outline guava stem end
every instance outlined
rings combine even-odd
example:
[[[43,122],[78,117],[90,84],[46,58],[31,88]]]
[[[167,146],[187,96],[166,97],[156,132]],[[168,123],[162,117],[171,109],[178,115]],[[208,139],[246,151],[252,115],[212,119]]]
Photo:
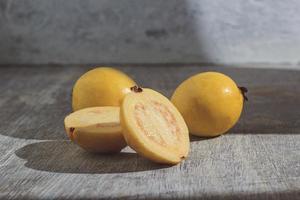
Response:
[[[143,91],[144,90],[140,87],[136,85],[130,88],[131,90],[132,91],[136,93],[139,93]]]
[[[242,86],[237,88],[241,89],[240,90],[242,94],[245,101],[248,101],[248,96],[247,98],[246,94],[248,91],[249,90],[245,87]]]

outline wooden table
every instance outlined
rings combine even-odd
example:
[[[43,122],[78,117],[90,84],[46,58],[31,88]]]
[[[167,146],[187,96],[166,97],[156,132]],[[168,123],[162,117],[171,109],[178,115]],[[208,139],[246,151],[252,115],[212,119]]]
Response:
[[[141,157],[128,148],[118,155],[96,155],[87,153],[71,143],[66,136],[63,126],[64,116],[70,112],[70,98],[72,86],[77,78],[90,68],[83,66],[52,66],[48,65],[26,66],[0,66],[0,198],[5,199],[9,198],[16,199],[24,198],[45,199],[59,198],[64,199],[96,199],[119,198],[128,199],[143,198],[148,199],[167,198],[190,199],[203,197],[210,199],[300,199],[300,71],[294,70],[267,69],[200,67],[150,66],[118,67],[133,77],[140,85],[154,88],[168,96],[182,80],[197,72],[213,70],[228,74],[240,85],[249,87],[248,99],[243,114],[238,124],[226,135],[211,139],[191,138],[191,151],[188,159],[177,166],[164,166],[155,164]]]

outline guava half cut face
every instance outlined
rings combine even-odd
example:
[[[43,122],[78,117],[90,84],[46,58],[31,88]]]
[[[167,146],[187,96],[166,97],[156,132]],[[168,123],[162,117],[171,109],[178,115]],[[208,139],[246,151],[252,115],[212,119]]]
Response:
[[[106,106],[104,107],[93,107],[82,109],[72,113],[65,118],[65,124],[67,127],[76,128],[89,128],[98,132],[104,132],[102,133],[113,132],[120,132],[121,130],[120,119],[119,117],[120,107]]]
[[[181,115],[168,99],[156,91],[149,89],[143,89],[139,92],[134,92],[127,95],[124,100],[121,107],[121,123],[123,130],[124,137],[129,145],[130,146],[139,153],[149,159],[160,163],[175,164],[186,158],[189,150],[189,133],[186,125]]]
[[[65,119],[65,128],[69,138],[83,148],[89,151],[96,152],[104,153],[113,152],[118,152],[127,145],[125,141],[122,133],[122,129],[120,123],[120,108],[118,107],[106,106],[108,107],[94,107],[82,109],[68,115]]]

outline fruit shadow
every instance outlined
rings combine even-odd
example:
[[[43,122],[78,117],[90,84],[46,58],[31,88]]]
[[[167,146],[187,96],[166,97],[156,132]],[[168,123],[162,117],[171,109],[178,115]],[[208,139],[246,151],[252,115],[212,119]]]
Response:
[[[130,149],[126,147],[122,152],[114,154],[96,154],[87,152],[71,142],[67,140],[63,140],[61,141],[50,141],[34,143],[25,146],[17,150],[15,153],[19,158],[26,160],[25,166],[32,169],[51,172],[62,173],[91,174],[120,173],[154,170],[170,167],[169,165],[160,165],[152,162],[141,157]]]
[[[209,137],[203,137],[195,136],[190,134],[189,138],[190,136],[190,142],[195,142],[205,140],[209,140],[220,137],[221,136]]]

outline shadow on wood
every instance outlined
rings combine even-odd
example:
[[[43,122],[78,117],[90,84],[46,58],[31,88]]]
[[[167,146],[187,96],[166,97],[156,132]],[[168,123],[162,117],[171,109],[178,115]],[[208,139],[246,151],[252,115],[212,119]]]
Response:
[[[190,141],[192,142],[197,141],[195,142],[205,140],[210,140],[218,137],[220,136],[212,137],[203,137],[195,136],[190,134]]]
[[[85,151],[78,147],[70,141],[65,140],[63,141],[54,141],[40,142],[27,145],[16,151],[15,154],[19,157],[26,160],[25,166],[36,170],[60,173],[80,173],[91,174],[114,173],[120,173],[144,171],[161,169],[171,167],[167,165],[160,165],[147,160],[141,157],[137,154],[133,152],[125,152],[123,151],[117,154],[93,154]]]

